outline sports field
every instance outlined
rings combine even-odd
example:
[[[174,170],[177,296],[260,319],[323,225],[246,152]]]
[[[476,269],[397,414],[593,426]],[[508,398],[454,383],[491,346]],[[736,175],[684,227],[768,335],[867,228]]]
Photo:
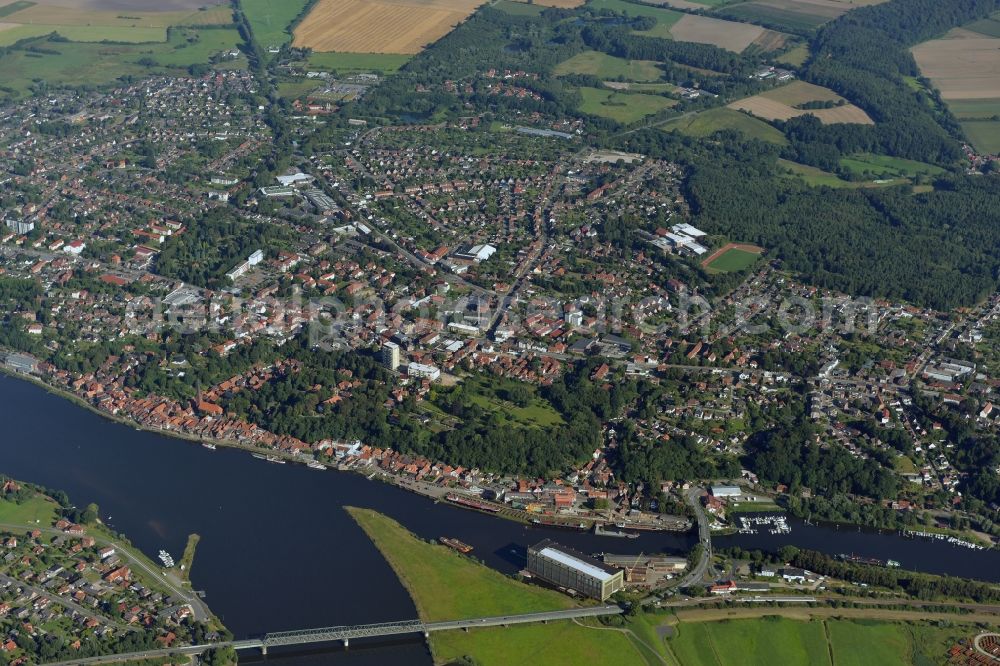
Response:
[[[630,81],[643,82],[658,81],[662,76],[663,72],[654,61],[636,60],[627,60],[596,51],[584,51],[558,64],[555,68],[553,73],[559,76],[570,74],[579,74],[590,75],[604,79],[622,78]]]
[[[330,51],[372,53],[414,54],[445,35],[466,18],[481,4],[483,0],[320,0],[295,29],[293,46],[310,48],[316,51]]]
[[[763,121],[752,117],[744,113],[724,107],[720,107],[694,114],[680,117],[661,126],[664,131],[678,131],[682,134],[699,138],[706,137],[725,129],[733,129],[741,132],[749,138],[753,138],[783,146],[788,141],[780,131]]]
[[[753,245],[729,243],[714,252],[701,262],[701,266],[710,272],[717,273],[737,272],[747,269],[757,261],[764,249]]]
[[[630,124],[649,116],[676,105],[679,101],[662,96],[639,93],[621,93],[605,89],[585,87],[579,89],[584,101],[578,107],[581,112],[611,119],[623,124]]]

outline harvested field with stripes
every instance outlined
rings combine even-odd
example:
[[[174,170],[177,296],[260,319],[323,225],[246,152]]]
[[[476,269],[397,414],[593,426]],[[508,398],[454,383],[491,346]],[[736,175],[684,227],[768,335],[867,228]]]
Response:
[[[794,81],[788,85],[731,103],[729,108],[745,111],[765,120],[787,120],[801,115],[812,114],[825,124],[847,123],[864,124],[874,124],[870,117],[861,109],[851,104],[829,89],[800,81]],[[810,102],[844,102],[841,106],[819,109],[809,109],[797,108]]]
[[[481,4],[483,0],[320,0],[295,30],[293,46],[310,48],[319,52],[387,53],[414,54],[445,35],[466,18]]]

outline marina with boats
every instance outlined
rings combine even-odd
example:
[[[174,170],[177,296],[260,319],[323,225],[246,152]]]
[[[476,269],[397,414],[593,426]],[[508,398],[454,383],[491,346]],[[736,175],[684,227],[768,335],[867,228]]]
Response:
[[[766,515],[755,515],[751,516],[741,515],[737,517],[736,521],[739,525],[736,533],[753,535],[759,533],[763,530],[772,535],[783,534],[791,534],[791,528],[788,523],[786,515],[781,514],[770,514]]]

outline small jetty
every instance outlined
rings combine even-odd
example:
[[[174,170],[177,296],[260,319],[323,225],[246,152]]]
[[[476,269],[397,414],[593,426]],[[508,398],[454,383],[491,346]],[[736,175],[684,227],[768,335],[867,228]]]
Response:
[[[946,534],[920,531],[903,530],[903,535],[910,538],[919,538],[931,540],[937,540],[944,541],[952,545],[958,546],[975,550],[986,550],[985,546],[951,536]]]
[[[306,466],[312,469],[321,470],[325,470],[328,468],[323,464],[315,460],[309,462]]]
[[[202,441],[201,445],[205,448],[211,450],[216,450],[217,446],[214,444],[210,442],[206,441]]]
[[[466,554],[473,550],[472,546],[454,538],[446,537],[441,536],[439,539],[440,543],[461,553]]]
[[[594,527],[594,534],[600,536],[634,539],[640,536],[638,533],[628,532],[621,530],[609,530],[600,524],[595,522]]]
[[[166,568],[171,568],[175,566],[175,563],[171,555],[165,550],[160,549],[158,556],[161,561]]]

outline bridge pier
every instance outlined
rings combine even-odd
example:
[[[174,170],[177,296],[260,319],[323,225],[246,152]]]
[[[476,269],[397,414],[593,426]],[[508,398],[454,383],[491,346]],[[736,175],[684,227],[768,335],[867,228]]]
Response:
[[[268,652],[267,647],[266,645],[262,645],[261,648],[261,652],[263,656],[267,656]]]
[[[348,648],[349,646],[349,640],[348,638],[344,638],[342,641],[345,648]]]

